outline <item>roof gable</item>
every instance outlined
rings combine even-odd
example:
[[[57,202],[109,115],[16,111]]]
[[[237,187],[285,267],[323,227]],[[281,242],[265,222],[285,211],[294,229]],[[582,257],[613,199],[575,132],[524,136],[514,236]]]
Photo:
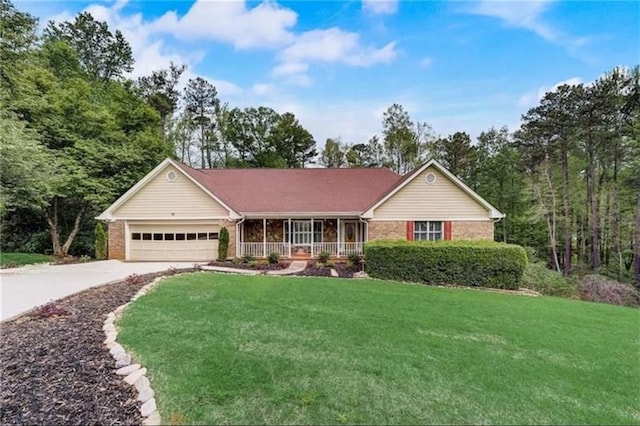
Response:
[[[431,160],[404,176],[396,185],[384,194],[367,208],[363,213],[363,217],[368,218],[374,217],[374,211],[379,208],[390,200],[397,194],[409,185],[410,185],[429,168],[433,168],[441,175],[447,179],[472,200],[488,212],[488,217],[492,219],[498,219],[506,216],[499,211],[445,168],[435,160]]]
[[[180,164],[170,159],[166,159],[144,177],[96,218],[100,220],[110,220],[116,217],[127,216],[127,218],[155,218],[153,210],[161,210],[166,207],[173,211],[167,214],[161,213],[159,217],[178,218],[187,216],[191,218],[198,216],[208,217],[212,215],[236,218],[241,216],[236,212],[181,168]],[[190,206],[181,204],[181,200],[171,199],[172,195],[179,198],[183,192],[189,192],[196,191],[189,201],[195,203]],[[176,173],[176,183],[170,183],[161,177],[165,171]],[[166,193],[171,202],[163,206],[162,199]],[[146,194],[142,191],[146,188],[155,194]],[[154,203],[154,199],[160,199],[159,203]],[[139,200],[138,197],[149,198],[144,200]],[[173,212],[177,210],[179,214]]]

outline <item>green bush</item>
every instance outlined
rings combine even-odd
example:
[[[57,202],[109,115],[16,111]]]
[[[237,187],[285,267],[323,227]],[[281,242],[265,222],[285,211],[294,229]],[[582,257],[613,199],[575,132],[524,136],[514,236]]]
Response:
[[[95,258],[98,260],[103,260],[107,258],[107,241],[108,237],[102,222],[97,222],[95,229]]]
[[[242,259],[244,263],[248,263],[254,261],[255,261],[255,257],[253,255],[249,254],[245,254],[242,258]]]
[[[219,232],[218,249],[218,259],[216,260],[223,261],[227,259],[229,243],[229,235],[228,231],[226,227],[222,227]]]
[[[538,292],[545,295],[564,297],[572,297],[577,295],[577,286],[574,282],[566,278],[560,273],[554,270],[549,269],[543,262],[531,262],[526,265],[524,272],[521,286]]]
[[[323,251],[319,254],[318,258],[319,262],[326,264],[328,261],[331,255],[331,253],[327,251]]]
[[[400,241],[379,241],[365,244],[366,269],[369,275],[376,278],[417,282],[429,284],[451,284],[509,289],[515,289],[519,287],[527,260],[525,250],[519,246],[486,241],[430,241],[410,242]]]
[[[268,262],[271,264],[276,264],[278,263],[280,258],[280,254],[277,252],[273,252],[268,255]]]
[[[361,256],[356,252],[349,252],[347,256],[348,260],[352,262],[355,266],[356,265],[360,262],[361,258]]]

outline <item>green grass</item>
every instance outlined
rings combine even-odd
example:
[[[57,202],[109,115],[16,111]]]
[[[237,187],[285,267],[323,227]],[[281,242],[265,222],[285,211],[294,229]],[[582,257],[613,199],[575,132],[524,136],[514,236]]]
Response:
[[[253,277],[200,273],[170,278],[131,305],[117,326],[122,330],[118,337],[148,369],[164,423],[235,424],[332,424],[336,423],[401,424],[490,424],[640,424],[640,310],[557,298],[515,296],[474,290],[434,288],[376,281],[312,278]]]
[[[42,263],[48,263],[52,261],[52,257],[47,255],[32,253],[0,253],[0,267],[15,266],[19,266],[31,264]]]

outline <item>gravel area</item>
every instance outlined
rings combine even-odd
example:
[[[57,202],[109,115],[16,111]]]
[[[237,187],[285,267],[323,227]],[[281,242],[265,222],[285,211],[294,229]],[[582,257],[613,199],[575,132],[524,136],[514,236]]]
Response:
[[[104,345],[105,335],[102,327],[107,313],[130,300],[141,287],[167,272],[130,276],[126,281],[90,289],[54,302],[8,322],[0,324],[1,345],[0,350],[0,424],[72,424],[76,425],[95,424],[109,425],[128,424],[140,424],[142,420],[135,389],[125,383],[115,373],[115,362]]]

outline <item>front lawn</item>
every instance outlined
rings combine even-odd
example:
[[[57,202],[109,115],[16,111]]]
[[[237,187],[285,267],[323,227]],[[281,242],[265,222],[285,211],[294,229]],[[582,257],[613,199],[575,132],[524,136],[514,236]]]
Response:
[[[49,263],[53,260],[52,256],[34,253],[0,253],[0,268],[23,266],[24,265],[40,263]]]
[[[199,273],[169,278],[147,295],[132,304],[119,323],[119,340],[135,352],[149,372],[164,423],[235,424],[332,424],[336,423],[399,424],[540,424],[640,424],[640,310],[557,298],[516,296],[464,289],[448,289],[364,280],[345,280],[325,278],[292,278]]]

